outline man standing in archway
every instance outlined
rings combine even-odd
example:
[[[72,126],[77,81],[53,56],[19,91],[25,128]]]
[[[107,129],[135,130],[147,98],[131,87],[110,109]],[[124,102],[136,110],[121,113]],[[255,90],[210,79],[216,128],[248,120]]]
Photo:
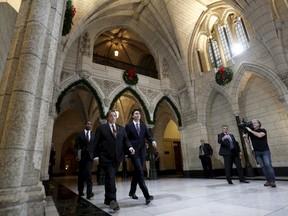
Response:
[[[78,190],[79,196],[84,196],[83,189],[84,191],[84,183],[86,183],[86,192],[87,190],[86,198],[89,199],[91,198],[95,195],[92,191],[93,184],[92,179],[92,169],[93,165],[95,148],[95,144],[94,140],[95,138],[95,134],[91,131],[92,127],[92,122],[90,121],[86,121],[84,130],[80,132],[76,140],[75,148],[77,153],[76,158],[79,163],[78,184]]]
[[[206,178],[213,178],[213,174],[212,163],[211,159],[213,152],[213,150],[210,144],[206,143],[205,143],[204,139],[200,139],[201,146],[200,144],[199,149],[199,158],[201,161],[202,166],[204,171],[204,174]]]

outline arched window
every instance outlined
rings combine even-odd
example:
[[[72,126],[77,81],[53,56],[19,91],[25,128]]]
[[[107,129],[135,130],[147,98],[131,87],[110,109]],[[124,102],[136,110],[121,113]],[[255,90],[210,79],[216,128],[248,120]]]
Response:
[[[226,22],[224,30],[227,36],[228,42],[230,48],[231,50],[232,40],[232,36],[229,24]]]
[[[218,67],[222,66],[222,62],[219,48],[218,43],[214,38],[210,38],[212,39],[209,39],[208,45],[208,49],[211,62],[212,66],[217,68]]]
[[[214,71],[218,69],[223,66],[224,67],[230,66],[234,63],[233,58],[242,52],[249,48],[249,38],[244,21],[240,15],[232,8],[228,6],[211,8],[210,7],[209,13],[205,14],[204,19],[198,24],[198,28],[195,29],[197,37],[196,36],[197,43],[194,47],[196,52],[193,56],[193,63],[195,67],[199,71],[203,72]]]
[[[243,21],[241,17],[237,17],[236,19],[235,32],[236,33],[238,42],[240,43],[243,48],[243,49],[247,49],[249,47],[248,42],[248,37]]]
[[[194,66],[198,66],[200,71],[209,71],[214,68],[219,68],[223,66],[229,66],[233,62],[232,58],[237,55],[249,48],[249,38],[245,26],[243,19],[235,12],[227,10],[227,14],[223,14],[223,8],[218,8],[213,11],[213,15],[209,16],[200,23],[199,28],[199,32],[198,45],[196,46],[197,52],[197,60],[199,64]],[[203,42],[203,34],[206,38]],[[209,32],[206,31],[209,29]]]
[[[225,32],[224,31],[223,27],[221,25],[217,25],[218,27],[218,31],[222,46],[223,52],[225,57],[225,61],[229,61],[230,60],[232,55],[231,54],[231,50],[229,46],[229,41],[227,36]]]

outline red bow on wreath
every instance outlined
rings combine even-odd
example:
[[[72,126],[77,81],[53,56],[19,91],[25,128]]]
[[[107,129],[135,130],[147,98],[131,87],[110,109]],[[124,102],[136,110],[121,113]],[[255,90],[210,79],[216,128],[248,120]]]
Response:
[[[221,67],[218,71],[219,74],[221,75],[222,79],[225,79],[225,75],[224,71],[225,73],[225,68],[223,67]]]
[[[138,81],[138,77],[136,71],[133,69],[129,69],[126,71],[124,71],[123,76],[123,80],[129,85],[136,85]]]
[[[133,80],[135,75],[135,71],[133,69],[129,69],[127,72],[129,76],[129,79],[132,80]]]
[[[231,68],[227,67],[221,67],[217,72],[215,76],[215,78],[216,82],[220,85],[224,85],[228,83],[232,80],[233,76],[233,70],[232,72]]]

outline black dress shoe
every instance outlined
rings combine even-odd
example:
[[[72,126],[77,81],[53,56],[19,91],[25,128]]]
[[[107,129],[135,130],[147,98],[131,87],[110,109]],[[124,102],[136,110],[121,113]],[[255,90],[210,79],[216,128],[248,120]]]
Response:
[[[146,198],[146,205],[147,205],[155,198],[152,196],[148,196],[150,197]]]
[[[94,195],[94,193],[89,193],[91,194],[88,194],[86,198],[89,199],[93,197]]]
[[[110,207],[113,211],[117,211],[121,209],[120,208],[118,204],[115,200],[112,200],[110,203],[109,207],[110,205]]]
[[[232,184],[234,183],[230,180],[228,180],[228,184]]]
[[[251,183],[249,181],[245,180],[239,182],[243,183]]]
[[[84,195],[83,191],[82,193],[79,193],[79,196],[84,196]]]
[[[138,199],[137,195],[134,193],[129,193],[129,196],[133,199]]]

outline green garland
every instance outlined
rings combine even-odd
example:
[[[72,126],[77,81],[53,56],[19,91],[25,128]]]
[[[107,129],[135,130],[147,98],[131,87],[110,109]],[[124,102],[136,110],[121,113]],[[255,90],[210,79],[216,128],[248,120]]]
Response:
[[[182,127],[181,116],[177,108],[171,100],[166,96],[162,97],[160,101],[157,104],[154,112],[153,121],[152,121],[148,110],[144,102],[139,95],[135,90],[129,87],[127,87],[117,94],[111,102],[109,110],[113,109],[113,107],[116,102],[125,92],[129,91],[133,94],[140,104],[144,112],[147,119],[147,123],[150,124],[155,124],[156,112],[160,104],[165,100],[170,104],[176,115],[178,119],[178,125]],[[96,91],[90,84],[90,83],[85,80],[82,79],[75,82],[71,84],[61,92],[56,103],[56,110],[58,114],[59,114],[61,110],[61,103],[65,95],[73,88],[80,85],[85,85],[91,92],[95,98],[99,107],[100,117],[102,119],[106,119],[106,118],[103,107],[102,102]]]
[[[181,127],[182,125],[181,117],[180,113],[177,108],[174,104],[169,97],[165,96],[163,96],[159,101],[156,106],[153,117],[153,118],[155,122],[157,110],[161,103],[166,100],[169,103],[176,115],[178,120],[178,126]]]
[[[233,78],[233,72],[231,68],[227,67],[221,67],[217,72],[215,76],[215,81],[216,79],[217,84],[222,85],[222,86],[230,82]]]
[[[80,85],[83,85],[87,87],[95,98],[99,107],[100,116],[102,119],[106,119],[106,118],[103,107],[102,102],[96,91],[90,84],[90,83],[85,80],[81,79],[83,80],[79,80],[71,84],[66,88],[62,91],[56,103],[56,110],[58,114],[60,113],[61,103],[65,95],[73,88]]]
[[[146,106],[144,101],[141,98],[137,92],[133,89],[129,87],[127,87],[124,89],[115,96],[110,105],[110,106],[109,110],[113,109],[114,105],[116,102],[125,92],[130,91],[135,97],[138,101],[142,107],[143,112],[144,111],[147,121],[148,124],[155,124],[153,123],[155,122],[151,121],[151,118],[149,112]]]
[[[138,77],[134,69],[130,69],[128,70],[123,72],[123,79],[125,82],[126,83],[129,85],[136,85],[138,82]]]
[[[65,14],[63,25],[62,33],[62,37],[63,36],[68,35],[72,27],[73,23],[73,17],[74,17],[76,13],[76,9],[72,3],[72,0],[67,0]]]

